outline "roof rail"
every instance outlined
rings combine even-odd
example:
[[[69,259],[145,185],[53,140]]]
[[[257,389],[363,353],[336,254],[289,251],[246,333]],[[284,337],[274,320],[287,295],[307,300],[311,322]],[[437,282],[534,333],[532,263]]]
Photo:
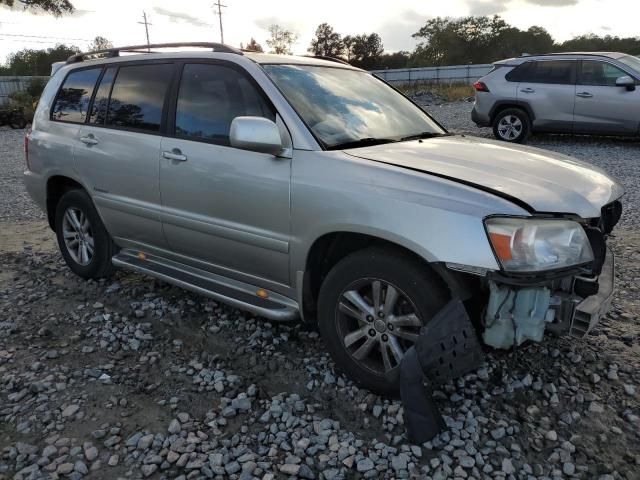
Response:
[[[190,47],[209,48],[216,52],[225,53],[231,53],[243,55],[241,51],[233,47],[221,43],[209,42],[178,42],[176,43],[165,43],[141,45],[119,47],[79,53],[71,56],[67,59],[66,63],[75,63],[84,61],[86,57],[93,56],[105,58],[118,57],[121,52],[140,53],[158,53],[150,51],[152,49]]]
[[[316,55],[304,55],[305,57],[319,59],[323,60],[330,61],[347,65],[351,65],[350,63],[340,58],[328,56]]]

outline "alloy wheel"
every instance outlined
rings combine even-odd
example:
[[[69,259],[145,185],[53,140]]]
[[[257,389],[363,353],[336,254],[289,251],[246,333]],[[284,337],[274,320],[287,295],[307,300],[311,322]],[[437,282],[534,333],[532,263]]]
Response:
[[[382,375],[399,366],[401,360],[407,350],[417,341],[422,323],[418,316],[416,307],[406,294],[396,286],[381,279],[360,279],[351,284],[340,294],[336,317],[338,332],[349,355],[359,364],[378,375]]]
[[[69,207],[65,212],[62,224],[64,243],[69,254],[75,262],[82,266],[85,266],[90,264],[94,254],[95,242],[91,226],[87,217],[80,209],[73,207]]]
[[[513,115],[506,115],[500,119],[498,126],[498,132],[501,138],[505,140],[512,141],[518,138],[522,134],[523,130],[523,123],[517,116]]]

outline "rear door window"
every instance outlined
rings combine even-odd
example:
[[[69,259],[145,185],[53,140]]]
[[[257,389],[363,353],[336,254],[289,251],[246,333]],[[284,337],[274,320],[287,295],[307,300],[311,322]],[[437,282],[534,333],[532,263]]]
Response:
[[[175,126],[175,134],[179,137],[201,140],[228,146],[230,126],[234,118],[240,116],[258,116],[267,118],[275,121],[275,112],[259,90],[242,72],[226,66],[210,64],[185,64],[182,74],[176,107]]]
[[[569,60],[550,60],[546,61],[533,61],[520,82],[533,83],[562,84],[574,84],[576,62]]]
[[[582,60],[579,75],[579,82],[581,85],[602,86],[616,86],[616,80],[620,77],[628,75],[628,74],[619,68],[609,63],[598,61]]]
[[[86,118],[88,106],[97,80],[101,72],[101,68],[87,69],[72,71],[66,78],[56,97],[52,110],[52,119],[62,121],[78,123],[84,123]]]
[[[174,64],[145,64],[120,67],[116,76],[109,101],[105,125],[150,132],[159,132],[160,128],[165,97],[170,83]]]

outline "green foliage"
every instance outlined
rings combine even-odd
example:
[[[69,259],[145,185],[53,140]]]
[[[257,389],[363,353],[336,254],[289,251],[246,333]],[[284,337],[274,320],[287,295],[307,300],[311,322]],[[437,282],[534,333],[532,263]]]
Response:
[[[525,31],[520,30],[508,24],[498,15],[491,17],[466,17],[455,19],[437,17],[428,21],[413,37],[421,40],[409,61],[409,66],[442,65],[449,65],[475,63],[490,63],[500,59],[518,56],[523,53],[545,53],[553,50],[555,41],[543,27],[532,27]]]
[[[343,41],[349,63],[360,68],[367,69],[374,69],[378,64],[384,50],[381,38],[376,32],[369,34],[363,34],[351,36],[349,35],[344,37]]]
[[[4,5],[10,7],[22,7],[36,11],[40,11],[58,16],[68,13],[72,13],[74,10],[72,3],[68,0],[0,0],[0,5]]]
[[[278,25],[273,24],[269,29],[271,37],[266,41],[268,46],[272,49],[270,53],[281,54],[291,54],[291,47],[298,37],[297,34],[292,31],[284,29]]]
[[[50,76],[52,63],[60,61],[66,61],[69,56],[79,52],[78,47],[59,44],[55,47],[41,50],[28,49],[24,49],[9,55],[7,65],[0,70],[0,74],[5,75],[34,76]]]
[[[317,28],[308,51],[314,55],[318,56],[339,57],[343,54],[345,47],[340,34],[334,31],[330,25],[326,23],[322,23]]]
[[[640,38],[623,38],[608,35],[601,37],[591,34],[576,37],[561,44],[558,49],[560,51],[612,51],[625,53],[633,55],[640,55]]]

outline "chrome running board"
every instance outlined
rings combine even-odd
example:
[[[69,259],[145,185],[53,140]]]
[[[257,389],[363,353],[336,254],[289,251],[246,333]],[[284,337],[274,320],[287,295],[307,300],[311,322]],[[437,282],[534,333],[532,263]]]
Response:
[[[240,309],[245,310],[274,321],[291,321],[299,318],[299,306],[294,300],[277,293],[261,288],[157,256],[144,253],[140,251],[131,249],[123,249],[111,259],[114,266],[132,270],[139,273],[151,276],[180,287],[203,295]]]

